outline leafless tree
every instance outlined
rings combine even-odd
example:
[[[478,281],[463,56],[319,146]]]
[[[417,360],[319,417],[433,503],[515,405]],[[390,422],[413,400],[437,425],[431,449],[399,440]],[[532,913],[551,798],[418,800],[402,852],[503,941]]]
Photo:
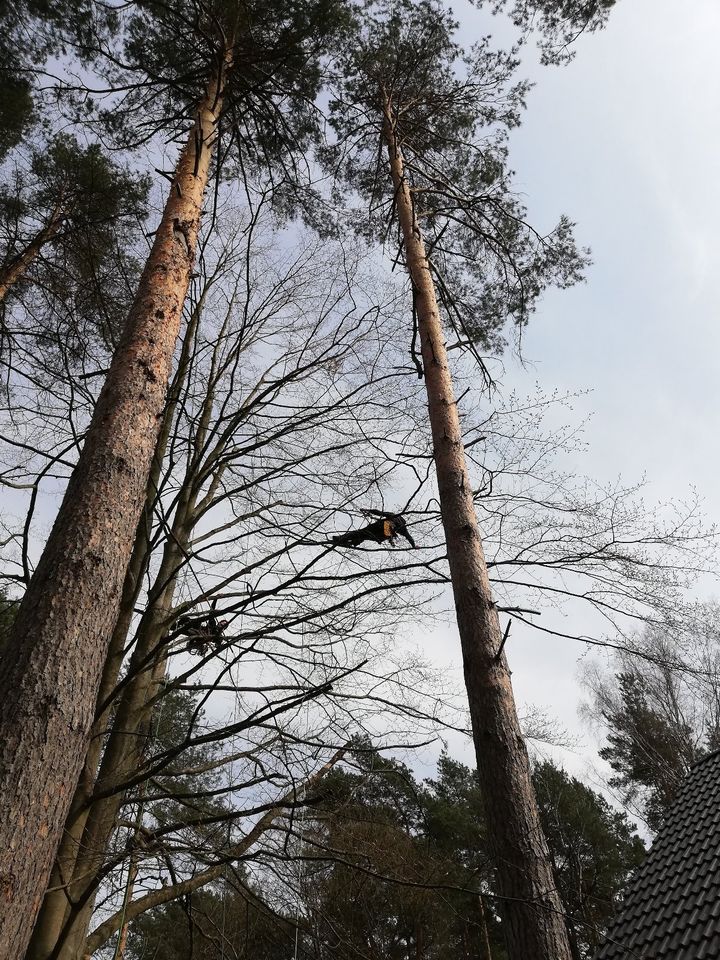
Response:
[[[405,711],[406,721],[394,721],[394,736],[403,743],[422,738],[436,709],[427,696],[418,704],[421,675],[408,658],[379,661],[384,635],[427,601],[412,589],[442,583],[427,561],[427,551],[358,551],[358,559],[340,560],[330,535],[380,501],[408,476],[420,487],[402,455],[407,436],[413,433],[412,407],[401,385],[407,372],[388,363],[395,317],[362,294],[362,263],[308,244],[298,254],[257,251],[257,216],[226,238],[214,262],[209,246],[189,309],[183,344],[125,590],[120,619],[112,637],[98,701],[93,737],[47,896],[32,942],[30,956],[74,956],[85,938],[97,889],[120,855],[110,852],[125,804],[137,802],[137,790],[199,744],[233,740],[232,756],[239,738],[253,731],[262,744],[272,729],[265,765],[270,781],[285,797],[289,783],[314,775],[306,757],[337,751],[357,725],[377,723],[391,709]],[[186,739],[172,754],[144,753],[149,727],[167,695],[191,687],[200,695]],[[200,622],[210,605],[228,624],[221,639],[195,649],[177,623],[181,615]],[[41,470],[35,478],[15,560],[18,580],[31,571],[34,494],[49,474]],[[290,720],[309,698],[323,704],[301,741]],[[66,410],[71,407],[79,432],[92,404],[76,402],[71,385],[66,385]],[[27,458],[16,458],[5,479],[14,484],[28,468]],[[241,695],[243,720],[228,718],[227,700]],[[211,732],[195,730],[201,712],[218,718]],[[58,462],[44,453],[42,440],[31,453],[35,461]],[[252,767],[260,745],[242,746]],[[71,470],[75,445],[58,471]],[[223,819],[248,817],[238,797],[239,809]],[[280,734],[279,716],[291,732]],[[255,772],[248,789],[257,788]]]
[[[296,832],[305,788],[358,731],[405,748],[431,737],[442,724],[468,731],[453,683],[443,683],[402,638],[405,626],[432,616],[449,582],[431,464],[431,443],[422,425],[422,388],[397,343],[398,288],[379,283],[372,263],[335,247],[272,233],[264,227],[265,205],[261,195],[243,215],[223,210],[223,230],[206,238],[188,306],[181,347],[116,629],[109,645],[90,748],[29,956],[69,958],[108,941],[128,917],[232,873],[237,862],[282,856],[284,839]],[[460,363],[462,417],[477,481],[471,493],[486,527],[488,564],[501,615],[543,624],[531,611],[583,599],[597,612],[598,633],[567,638],[605,642],[610,620],[618,643],[628,622],[660,616],[703,562],[709,541],[693,511],[666,526],[636,502],[634,489],[602,490],[559,471],[556,458],[574,451],[575,432],[544,425],[544,414],[562,401],[556,397],[509,398],[488,417],[485,398]],[[93,406],[93,390],[108,353],[90,351],[59,367],[20,338],[2,432],[3,484],[14,493],[18,516],[9,526],[2,573],[11,592],[31,576],[38,534],[72,466]],[[367,508],[404,510],[419,548],[332,549],[331,534],[362,522]],[[212,611],[227,622],[222,640],[194,646],[177,623],[182,616],[199,622]],[[160,729],[163,715],[179,695],[193,698],[182,732],[170,744]],[[173,817],[160,822],[155,811],[172,801]],[[193,761],[200,749],[215,750],[212,761]]]

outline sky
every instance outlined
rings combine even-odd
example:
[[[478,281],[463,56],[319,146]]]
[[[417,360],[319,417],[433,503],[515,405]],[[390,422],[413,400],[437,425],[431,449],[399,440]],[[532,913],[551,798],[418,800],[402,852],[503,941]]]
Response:
[[[714,0],[696,0],[691,4],[668,0],[619,0],[604,31],[581,38],[572,64],[562,67],[542,67],[530,57],[524,65],[524,74],[535,81],[523,126],[512,136],[510,160],[534,224],[549,230],[561,212],[577,222],[577,239],[592,249],[593,263],[582,286],[546,295],[523,337],[523,361],[507,356],[502,387],[530,393],[537,381],[546,389],[590,391],[575,403],[577,420],[591,416],[584,435],[589,448],[577,461],[577,470],[600,481],[648,479],[647,499],[683,498],[693,486],[701,495],[709,522],[720,521],[719,453],[716,427],[720,363],[717,286],[720,258],[716,221],[720,198],[720,72],[717,68],[716,39],[720,31],[720,5]],[[551,641],[522,632],[507,647],[518,702],[542,705],[572,733],[584,739],[575,753],[564,752],[559,759],[575,772],[592,777],[594,735],[578,719],[580,645],[566,640]],[[439,660],[458,667],[460,651],[450,628],[425,639]],[[473,42],[487,27],[472,7],[456,5],[464,42]],[[697,583],[697,596],[706,600],[718,591],[713,577]],[[471,760],[470,747],[458,745]]]
[[[684,497],[693,485],[704,499],[708,521],[720,521],[720,454],[715,426],[720,376],[720,331],[716,290],[720,261],[716,222],[720,199],[720,73],[716,66],[716,39],[720,32],[720,4],[715,0],[618,0],[605,31],[580,38],[573,63],[563,67],[541,67],[529,53],[523,73],[535,81],[523,125],[511,139],[511,163],[534,225],[549,230],[562,212],[576,221],[579,242],[592,248],[593,263],[586,282],[571,290],[546,294],[523,337],[523,363],[511,355],[506,356],[502,388],[531,394],[537,381],[545,390],[588,391],[575,402],[576,420],[591,416],[584,435],[589,449],[577,462],[577,471],[601,481],[649,479],[648,498]],[[559,757],[571,770],[592,777],[587,761],[595,761],[594,740],[579,720],[579,661],[586,651],[579,644],[518,630],[507,647],[518,703],[543,706],[583,743]],[[435,626],[413,638],[427,656],[460,672],[459,642],[453,626]],[[459,0],[455,10],[462,23],[461,41],[469,44],[488,29],[487,18]],[[698,584],[698,597],[707,598],[717,585],[708,577]],[[472,763],[472,746],[457,740],[453,750]]]
[[[579,239],[592,247],[594,264],[583,287],[547,296],[524,339],[525,356],[534,366],[525,373],[513,366],[510,378],[521,383],[529,377],[567,389],[590,387],[593,392],[584,405],[594,416],[590,458],[595,476],[636,475],[646,472],[660,496],[679,495],[692,483],[706,496],[713,515],[720,516],[720,501],[715,492],[718,455],[712,440],[720,336],[714,283],[720,260],[716,231],[720,82],[713,42],[720,24],[720,5],[704,0],[689,5],[663,0],[619,0],[605,32],[584,38],[570,67],[536,69],[525,125],[514,137],[512,159],[534,220],[550,224],[557,211],[565,211],[577,222]]]

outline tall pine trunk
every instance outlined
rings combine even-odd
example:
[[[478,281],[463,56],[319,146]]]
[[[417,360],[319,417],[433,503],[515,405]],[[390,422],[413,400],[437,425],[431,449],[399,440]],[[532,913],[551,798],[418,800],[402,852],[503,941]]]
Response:
[[[118,614],[123,582],[144,501],[148,477],[162,417],[173,354],[190,277],[221,107],[225,75],[232,58],[226,52],[198,107],[196,121],[180,157],[167,203],[121,340],[96,407],[79,461],[72,475],[50,537],[21,604],[0,669],[0,877],[0,957],[22,957],[32,931],[86,752],[95,704],[110,639]]]
[[[458,413],[431,270],[396,134],[391,103],[384,99],[383,134],[387,148],[406,265],[413,288],[422,353],[439,496],[463,660],[480,784],[499,890],[504,932],[510,960],[572,960],[562,904],[555,886],[547,844],[543,834],[531,780],[529,759],[519,724],[507,661],[501,650],[502,636],[497,608],[494,603],[466,463]]]
[[[91,799],[81,818],[82,832],[76,830],[80,823],[73,825],[73,834],[79,836],[78,850],[72,870],[65,877],[68,905],[59,930],[56,925],[59,917],[50,918],[52,926],[40,928],[44,911],[40,915],[26,960],[75,960],[86,937],[93,914],[98,882],[125,794],[123,785],[138,771],[152,722],[151,704],[165,676],[166,667],[165,650],[160,645],[166,630],[167,615],[171,605],[184,542],[178,538],[167,543],[166,554],[155,581],[166,585],[150,604],[138,629],[138,639],[128,669],[132,678],[117,701],[115,714],[95,783],[95,789],[101,796]],[[177,526],[172,532],[177,536]]]
[[[142,579],[149,566],[153,506],[157,497],[163,464],[179,399],[187,371],[194,336],[206,298],[206,288],[194,308],[185,332],[177,368],[173,379],[146,491],[145,507],[138,526],[130,562],[125,577],[119,616],[113,632],[100,686],[90,743],[64,828],[62,839],[51,875],[49,886],[35,924],[25,960],[45,960],[53,954],[70,911],[69,887],[75,876],[85,825],[94,808],[92,800],[107,731],[112,728],[111,720],[118,703],[113,698],[125,653],[128,633],[142,586]]]
[[[60,201],[55,207],[47,223],[37,233],[24,249],[0,269],[0,304],[5,300],[10,290],[24,275],[27,270],[38,256],[45,245],[56,236],[61,227],[67,212]]]
[[[124,800],[124,785],[138,770],[150,726],[154,699],[165,676],[167,648],[163,644],[173,603],[178,574],[187,555],[199,495],[194,462],[188,464],[161,562],[149,593],[146,609],[138,627],[124,688],[114,702],[112,724],[104,746],[103,756],[80,816],[66,827],[66,834],[72,834],[76,853],[72,869],[65,870],[63,895],[66,903],[63,913],[41,910],[25,960],[76,960],[87,937],[93,913],[99,878]],[[173,409],[177,402],[193,336],[203,308],[204,295],[198,304],[187,331],[176,377],[176,386],[165,417],[166,422],[153,467],[157,482],[162,452],[169,438]],[[195,451],[202,449],[214,408],[214,391],[208,389],[194,442]]]

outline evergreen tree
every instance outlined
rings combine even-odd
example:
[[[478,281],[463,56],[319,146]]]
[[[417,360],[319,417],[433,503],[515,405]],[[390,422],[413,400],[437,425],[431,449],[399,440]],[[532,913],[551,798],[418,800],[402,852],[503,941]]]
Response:
[[[720,672],[720,635],[717,603],[696,604],[688,624],[654,624],[634,638],[627,649],[617,651],[608,667],[589,665],[582,680],[591,697],[585,708],[588,717],[606,733],[606,742],[599,752],[614,772],[607,782],[634,815],[641,817],[653,833],[657,831],[672,805],[678,788],[693,763],[720,745]]]
[[[132,235],[146,215],[148,180],[109,161],[102,153],[98,143],[83,148],[73,137],[59,136],[48,145],[32,149],[27,173],[16,172],[15,183],[0,190],[0,232],[4,247],[0,261],[0,303],[27,273],[39,257],[43,257],[42,276],[44,287],[52,286],[53,273],[60,274],[55,283],[61,288],[64,273],[68,273],[80,281],[101,275],[106,261],[117,256],[122,249],[120,240]],[[47,251],[49,246],[56,255],[55,261]]]
[[[494,0],[493,6],[496,11],[507,9],[514,23],[528,33],[538,35],[544,63],[560,63],[569,59],[573,53],[572,46],[582,33],[594,31],[603,27],[616,0]]]
[[[475,508],[445,342],[445,329],[450,328],[485,370],[477,348],[499,348],[507,321],[522,326],[547,285],[566,286],[578,280],[586,259],[574,244],[571,223],[563,217],[552,232],[542,235],[527,225],[525,211],[513,194],[506,163],[507,132],[518,123],[527,85],[513,81],[517,53],[496,52],[487,37],[466,54],[454,39],[457,24],[446,10],[431,0],[370,4],[345,50],[331,114],[338,139],[326,156],[326,165],[368,200],[367,224],[376,237],[397,232],[394,257],[403,261],[410,279],[414,328],[419,339],[421,359],[415,353],[415,332],[411,352],[419,374],[425,378],[435,466],[481,786],[498,877],[509,954],[515,960],[532,956],[542,960],[568,960],[570,948],[532,788],[529,762],[518,722],[497,608],[494,603]]]
[[[296,899],[299,921],[298,956],[320,960],[441,960],[447,957],[463,957],[467,960],[502,960],[506,959],[478,773],[443,753],[434,779],[419,783],[405,764],[379,756],[367,742],[356,745],[351,767],[330,773],[318,788],[290,850],[300,857],[298,868],[284,867],[297,884],[297,894],[275,891],[273,902],[288,904]],[[544,831],[548,838],[556,880],[568,903],[567,922],[575,958],[589,958],[613,913],[613,900],[643,856],[645,849],[624,814],[613,811],[602,797],[552,763],[543,761],[533,771]],[[163,930],[167,930],[168,914],[155,911],[131,929],[129,944],[164,957]],[[245,907],[234,901],[224,920],[227,928],[243,927]],[[287,908],[277,925],[275,941],[287,938]],[[256,945],[257,957],[274,957],[274,947],[267,943]]]
[[[130,925],[126,948],[121,960],[194,960],[225,960],[229,956],[244,960],[286,960],[292,955],[296,927],[291,920],[268,908],[255,893],[250,884],[242,886],[239,878],[235,885],[200,892],[182,902],[174,902],[142,916]],[[307,960],[306,954],[299,955]]]
[[[647,683],[636,673],[619,673],[616,678],[619,700],[618,705],[603,712],[603,718],[608,728],[607,745],[599,750],[600,757],[609,763],[616,774],[607,782],[611,788],[619,790],[623,803],[632,806],[642,796],[642,808],[645,819],[651,830],[657,831],[674,800],[677,789],[693,762],[701,757],[704,751],[694,743],[693,730],[682,720],[673,725],[648,703]]]
[[[73,46],[84,62],[90,57],[89,48],[104,35],[108,24],[109,11],[85,0],[3,0],[0,4],[0,160],[21,141],[28,131],[42,116],[42,95],[38,93],[36,82],[49,58],[61,56],[68,46]]]
[[[550,761],[543,761],[534,768],[533,779],[544,830],[550,849],[556,881],[568,915],[568,927],[575,959],[592,957],[613,914],[615,898],[622,890],[631,871],[640,864],[645,854],[645,848],[625,815],[612,808],[603,797]]]
[[[438,780],[424,787],[404,764],[378,755],[367,742],[353,756],[353,770],[332,772],[319,789],[321,800],[312,806],[304,830],[306,865],[300,884],[300,911],[306,922],[302,940],[303,952],[307,957],[338,960],[434,960],[455,955],[470,960],[503,960],[506,956],[493,899],[482,896],[491,889],[492,879],[477,783],[468,770],[445,757],[440,760]]]
[[[144,502],[183,305],[192,272],[206,189],[216,155],[215,171],[261,164],[289,173],[317,127],[313,103],[320,78],[318,57],[339,19],[333,0],[299,0],[289,4],[219,2],[209,5],[180,0],[171,4],[147,3],[126,9],[120,44],[97,69],[124,77],[125,102],[112,107],[117,135],[140,142],[159,132],[185,139],[164,210],[130,313],[51,535],[18,612],[11,641],[18,655],[0,667],[0,768],[0,804],[11,813],[0,830],[0,874],[6,905],[6,921],[0,934],[0,954],[23,955],[44,890],[85,753],[107,647],[118,612],[123,581]],[[30,851],[23,840],[35,837]]]

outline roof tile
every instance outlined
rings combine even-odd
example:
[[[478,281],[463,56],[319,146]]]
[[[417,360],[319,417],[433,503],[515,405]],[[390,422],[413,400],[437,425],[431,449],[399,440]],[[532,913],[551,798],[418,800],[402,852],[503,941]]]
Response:
[[[674,805],[656,838],[645,860],[635,872],[626,889],[616,917],[608,930],[607,939],[595,955],[595,960],[716,960],[720,957],[720,751],[715,751],[694,765],[683,784]]]

